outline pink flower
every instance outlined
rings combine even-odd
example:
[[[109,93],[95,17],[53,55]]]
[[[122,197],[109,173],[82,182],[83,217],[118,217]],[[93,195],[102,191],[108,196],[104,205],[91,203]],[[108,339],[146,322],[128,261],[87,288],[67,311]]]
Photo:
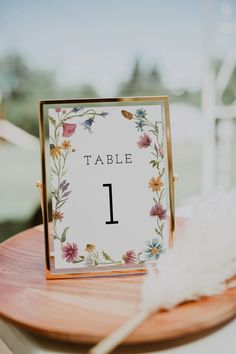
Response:
[[[142,148],[146,148],[149,147],[152,141],[148,134],[146,133],[145,133],[139,137],[139,142],[138,140],[137,144],[140,149]]]
[[[61,112],[61,108],[60,107],[56,107],[55,110],[57,113]]]
[[[130,250],[126,252],[122,257],[122,258],[126,264],[131,263],[133,263],[137,261],[137,257],[135,252],[134,250]]]
[[[74,124],[64,123],[63,126],[63,137],[68,137],[72,136],[75,132],[76,128],[76,124]]]
[[[167,210],[163,208],[163,206],[159,203],[160,204],[156,204],[151,208],[150,215],[151,216],[155,216],[159,217],[160,220],[165,220],[167,217]]]
[[[163,147],[160,147],[159,150],[159,154],[163,159],[164,155],[164,151]]]
[[[62,252],[62,258],[66,260],[66,262],[72,262],[76,257],[77,259],[78,253],[78,247],[76,243],[70,244],[68,241],[67,244],[62,246],[61,248]]]
[[[67,113],[67,110],[63,109],[65,110],[62,110],[62,113],[65,114]]]

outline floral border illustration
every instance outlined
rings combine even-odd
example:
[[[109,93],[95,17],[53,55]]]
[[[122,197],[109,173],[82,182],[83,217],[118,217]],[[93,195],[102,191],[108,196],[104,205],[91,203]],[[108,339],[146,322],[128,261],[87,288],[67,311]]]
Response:
[[[98,251],[95,244],[87,244],[82,253],[76,242],[68,242],[69,225],[59,231],[59,226],[64,218],[63,207],[72,192],[70,189],[70,184],[66,177],[67,172],[66,168],[66,164],[69,157],[75,150],[72,146],[69,138],[75,133],[79,124],[88,132],[92,132],[93,125],[98,117],[106,118],[109,113],[102,111],[99,114],[96,110],[77,107],[71,109],[55,107],[55,116],[49,115],[49,120],[53,133],[50,138],[51,174],[54,178],[51,184],[53,203],[53,211],[52,211],[54,239],[59,241],[61,245],[62,258],[68,263],[76,264],[80,263],[86,266],[131,264],[132,263],[138,264],[153,260],[157,260],[165,250],[163,244],[163,233],[167,212],[163,205],[165,194],[164,184],[162,180],[165,170],[163,161],[164,157],[163,140],[160,134],[161,121],[157,121],[153,123],[148,119],[146,111],[142,108],[138,108],[134,114],[125,110],[121,110],[121,116],[129,120],[133,120],[138,132],[142,132],[137,143],[138,149],[149,149],[152,156],[150,164],[156,171],[155,176],[150,178],[148,183],[148,187],[154,193],[152,206],[149,213],[156,221],[155,231],[156,235],[152,240],[146,242],[146,247],[138,253],[133,250],[126,251],[119,260],[115,260],[104,250]],[[68,122],[73,118],[79,118],[79,123],[70,123]]]

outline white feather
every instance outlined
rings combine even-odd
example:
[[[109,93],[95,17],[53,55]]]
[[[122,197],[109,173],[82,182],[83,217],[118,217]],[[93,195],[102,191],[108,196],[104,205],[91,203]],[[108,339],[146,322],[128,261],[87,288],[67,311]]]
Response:
[[[229,194],[218,194],[207,200],[202,200],[197,206],[192,218],[188,221],[183,235],[177,235],[173,250],[169,249],[160,259],[157,265],[158,273],[153,270],[149,271],[144,282],[142,296],[142,308],[151,311],[155,311],[161,308],[169,309],[186,300],[194,300],[204,296],[211,296],[219,293],[225,290],[225,281],[236,275],[236,191]]]

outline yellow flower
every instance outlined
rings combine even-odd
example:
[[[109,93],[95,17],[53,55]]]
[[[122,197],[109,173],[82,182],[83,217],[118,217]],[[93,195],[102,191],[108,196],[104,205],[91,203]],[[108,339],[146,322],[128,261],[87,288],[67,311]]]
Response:
[[[85,250],[86,252],[91,253],[96,249],[96,246],[93,244],[87,244]]]
[[[151,178],[150,182],[149,180],[149,185],[148,187],[154,192],[160,191],[161,189],[164,185],[164,184],[161,179],[161,177],[157,176],[159,177],[154,178],[156,177]]]
[[[58,146],[53,145],[55,144],[50,144],[50,154],[53,159],[56,159],[54,158],[58,159],[58,158],[61,154],[60,147]]]
[[[71,148],[71,144],[69,140],[64,140],[61,145],[61,148],[67,150]]]

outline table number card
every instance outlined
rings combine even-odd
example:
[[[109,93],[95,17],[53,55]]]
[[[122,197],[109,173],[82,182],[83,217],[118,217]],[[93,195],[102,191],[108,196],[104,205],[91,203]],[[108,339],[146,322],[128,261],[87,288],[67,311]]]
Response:
[[[106,275],[144,271],[147,263],[158,261],[172,240],[172,234],[174,227],[174,198],[168,100],[167,97],[130,98],[42,101],[40,105],[40,122],[43,181],[43,210],[45,233],[47,272],[47,278],[77,276]],[[52,233],[49,234],[48,223],[52,219]]]

